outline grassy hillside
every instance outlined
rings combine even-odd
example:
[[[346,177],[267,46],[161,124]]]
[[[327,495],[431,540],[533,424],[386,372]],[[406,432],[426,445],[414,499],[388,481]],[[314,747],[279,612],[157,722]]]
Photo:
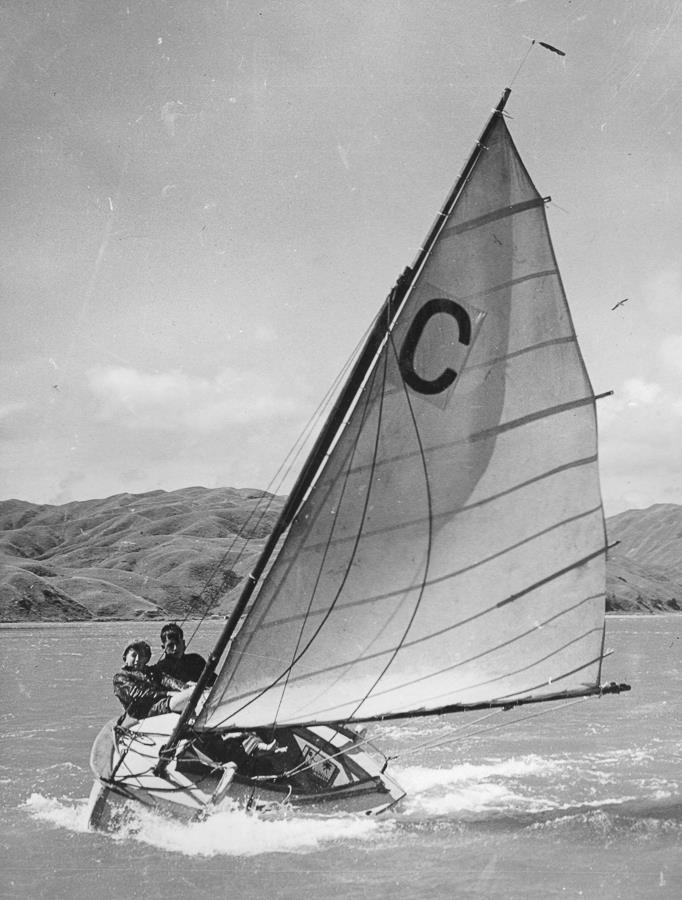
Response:
[[[609,551],[607,569],[607,609],[615,610],[651,612],[664,611],[682,611],[682,506],[671,504],[657,504],[643,510],[629,510],[607,520],[609,543],[620,542]]]
[[[283,500],[261,491],[193,487],[173,492],[156,491],[139,495],[123,494],[104,499],[49,506],[13,500],[0,502],[0,621],[159,618],[203,613],[224,614],[234,600],[230,592],[250,569],[281,508]]]

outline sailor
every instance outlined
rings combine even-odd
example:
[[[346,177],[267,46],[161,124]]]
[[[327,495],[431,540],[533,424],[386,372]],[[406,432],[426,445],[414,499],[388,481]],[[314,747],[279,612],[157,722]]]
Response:
[[[168,623],[161,629],[161,642],[164,653],[156,664],[157,671],[184,682],[197,682],[206,664],[204,658],[196,653],[185,653],[186,647],[182,628],[177,623]],[[209,686],[215,679],[214,675],[208,681]]]
[[[123,666],[113,677],[114,692],[129,716],[135,719],[139,719],[171,712],[182,712],[192,692],[194,685],[188,685],[159,671],[157,667],[148,665],[151,655],[151,649],[147,642],[139,640],[128,644],[123,653]]]

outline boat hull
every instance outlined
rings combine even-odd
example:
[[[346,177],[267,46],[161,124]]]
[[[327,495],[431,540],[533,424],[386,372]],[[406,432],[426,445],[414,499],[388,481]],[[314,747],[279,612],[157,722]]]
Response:
[[[281,729],[276,732],[277,752],[265,748],[247,752],[239,738],[205,735],[183,742],[162,774],[154,772],[161,752],[179,717],[170,714],[146,719],[124,729],[114,719],[103,728],[93,744],[90,763],[96,779],[90,798],[88,824],[94,830],[112,831],[118,829],[132,813],[145,808],[186,821],[201,819],[217,811],[234,806],[267,815],[278,815],[291,809],[317,814],[346,814],[377,815],[395,805],[406,793],[384,772],[385,760],[354,731],[321,726]],[[250,736],[251,745],[259,742]]]

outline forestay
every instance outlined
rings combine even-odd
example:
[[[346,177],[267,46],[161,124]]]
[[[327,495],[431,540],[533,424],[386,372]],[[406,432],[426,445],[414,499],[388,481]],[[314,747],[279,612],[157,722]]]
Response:
[[[299,510],[237,636],[195,727],[210,728],[347,721],[491,702],[496,703],[593,689],[599,680],[604,613],[605,533],[598,475],[594,396],[578,347],[547,228],[544,204],[516,151],[502,115],[497,114],[472,169],[372,367],[352,413],[312,491]]]

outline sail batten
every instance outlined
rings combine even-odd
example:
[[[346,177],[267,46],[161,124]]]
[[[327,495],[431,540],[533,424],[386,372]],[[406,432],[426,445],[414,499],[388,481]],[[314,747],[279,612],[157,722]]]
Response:
[[[443,234],[443,238],[448,238],[485,225],[500,219],[506,218],[540,206],[544,206],[544,199],[539,197],[534,199],[524,201],[492,211],[483,216],[444,229]]]
[[[596,506],[590,509],[577,512],[573,515],[535,532],[487,556],[482,557],[469,565],[424,582],[426,587],[454,578],[515,550],[552,532],[592,515],[601,515],[602,506]],[[396,532],[404,528],[417,527],[428,519],[410,520],[400,525],[387,526],[377,530],[365,532],[365,538],[385,536],[390,532]],[[349,540],[349,538],[336,538],[329,541],[327,546],[334,546]],[[311,544],[305,547],[303,552],[313,553],[320,549],[320,545]],[[434,524],[439,519],[446,519],[452,511],[446,511],[433,518]],[[365,598],[360,602],[369,602],[373,599],[381,599],[392,595],[384,594],[373,598],[369,597]],[[295,618],[287,617],[286,621],[293,622]],[[585,560],[580,560],[575,565],[581,565]],[[272,624],[281,624],[280,620]],[[346,605],[353,605],[352,601]]]
[[[521,598],[533,592],[570,572],[583,566],[587,563],[606,555],[606,547],[600,546],[597,550],[581,558],[554,572],[542,579],[528,586],[522,590],[506,598],[498,603],[496,607],[500,608]]]
[[[501,115],[495,115],[485,132],[484,150],[474,153],[458,188],[420,258],[409,288],[392,306],[382,338],[376,324],[366,371],[353,375],[358,391],[330,444],[326,463],[316,474],[261,585],[195,726],[208,729],[371,720],[503,704],[503,698],[556,697],[555,683],[563,684],[562,696],[596,692],[602,651],[605,567],[605,530],[598,474],[595,398],[578,346],[547,227],[545,203],[527,173]]]
[[[550,268],[519,275],[512,279],[489,286],[482,290],[473,293],[469,295],[463,295],[458,298],[464,302],[474,302],[478,299],[491,297],[499,292],[504,292],[514,287],[518,287],[535,281],[550,277],[557,277],[559,273],[556,268]]]
[[[410,647],[426,642],[430,639],[452,633],[458,628],[466,625],[475,620],[495,612],[500,606],[496,604],[495,606],[487,608],[467,618],[453,623],[444,628],[438,629],[417,640],[410,642]],[[563,616],[571,613],[585,604],[606,599],[603,591],[597,594],[590,595],[579,600],[573,605],[557,613],[542,621],[535,623],[523,636],[527,636],[538,629],[550,624]],[[366,598],[348,606],[356,605],[361,606],[374,600],[389,599],[385,598]],[[281,664],[285,661],[280,657],[274,657],[271,653],[267,658],[272,661],[277,658]],[[331,666],[319,671],[333,671],[335,666]]]
[[[447,442],[431,445],[428,450],[433,453],[444,452],[450,450],[458,444],[473,443],[486,440],[551,416],[558,415],[586,406],[592,406],[595,398],[591,395],[536,411],[523,417],[501,423],[493,428],[474,433]],[[379,462],[373,460],[367,463],[350,468],[348,474],[360,475],[370,469],[375,471],[378,465],[389,467],[397,463],[404,462],[423,455],[420,447],[410,453],[389,455]],[[572,462],[565,464],[564,469],[581,461]],[[561,340],[553,343],[565,343]],[[597,459],[594,455],[589,459]]]
[[[410,687],[436,676],[452,673],[456,668],[469,664],[516,642],[523,639],[530,632],[523,632],[466,659],[461,660],[446,668],[411,681],[407,681],[391,689],[392,692]],[[515,670],[512,674],[518,674],[545,663],[580,641],[593,637],[596,629],[601,634],[601,628],[591,628],[557,648]],[[325,675],[336,674],[344,667],[339,665],[326,667],[309,673],[298,675],[290,679],[290,683],[297,681],[310,681]],[[574,670],[559,677],[566,677],[594,663],[596,659],[592,658]],[[506,673],[502,676],[469,686],[477,688],[490,684],[511,673]],[[531,630],[536,630],[545,626],[558,617],[553,617],[546,622],[538,624]],[[531,693],[535,690],[546,687],[544,683],[533,688],[526,688],[524,693]],[[362,657],[361,661],[366,662],[376,660],[380,655]],[[571,612],[579,606],[595,598],[586,598],[572,608]],[[442,696],[432,696],[427,699],[432,702],[441,700]],[[361,702],[359,697],[349,699],[350,704]],[[386,695],[390,691],[380,691],[374,696]],[[244,701],[248,695],[233,698]],[[330,710],[320,709],[322,715]],[[560,680],[558,675],[553,681]]]

